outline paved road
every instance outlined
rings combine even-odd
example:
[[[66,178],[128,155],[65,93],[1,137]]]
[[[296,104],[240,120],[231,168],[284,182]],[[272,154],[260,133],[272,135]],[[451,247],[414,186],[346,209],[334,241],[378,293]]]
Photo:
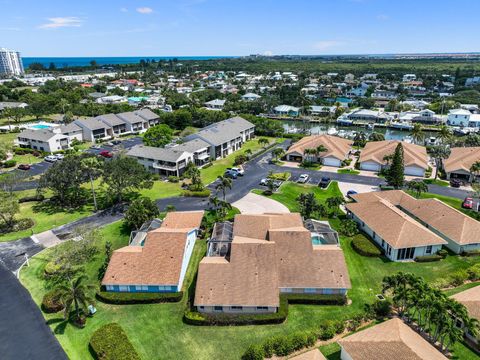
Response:
[[[66,355],[47,324],[40,311],[28,292],[8,269],[0,264],[0,282],[1,286],[0,297],[1,308],[0,315],[0,358],[6,360],[21,360],[25,359],[34,360],[64,360],[68,359]]]

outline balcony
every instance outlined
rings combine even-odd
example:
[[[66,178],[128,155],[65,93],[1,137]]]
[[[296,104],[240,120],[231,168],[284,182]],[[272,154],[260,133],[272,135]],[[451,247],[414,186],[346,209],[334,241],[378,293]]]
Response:
[[[174,171],[178,170],[176,164],[174,165],[169,164],[161,163],[154,162],[153,164],[153,168],[160,169],[164,169]]]

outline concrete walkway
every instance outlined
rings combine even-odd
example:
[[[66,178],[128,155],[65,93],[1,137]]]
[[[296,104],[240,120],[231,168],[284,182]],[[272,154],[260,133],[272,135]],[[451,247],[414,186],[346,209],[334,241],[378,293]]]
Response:
[[[275,200],[259,195],[253,193],[249,193],[239,200],[233,203],[232,206],[238,208],[242,214],[261,214],[269,212],[272,213],[288,213],[290,212],[288,208],[279,202]]]
[[[59,244],[62,241],[50,230],[44,232],[30,236],[35,243],[40,244],[45,248],[48,248]]]

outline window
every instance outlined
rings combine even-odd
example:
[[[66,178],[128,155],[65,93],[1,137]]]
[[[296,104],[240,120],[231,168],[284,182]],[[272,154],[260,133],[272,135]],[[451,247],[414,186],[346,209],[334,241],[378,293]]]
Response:
[[[382,242],[381,245],[382,243],[382,248],[386,247],[385,246],[385,242],[382,238]]]
[[[221,306],[214,306],[214,311],[222,311],[223,309],[223,307]]]
[[[244,308],[241,306],[231,306],[231,309],[234,310],[241,310]]]
[[[426,251],[427,254],[431,254],[432,252],[432,246],[430,245],[431,246],[427,246]]]
[[[268,310],[268,307],[266,306],[257,306],[256,309],[259,310]]]
[[[305,293],[315,293],[316,291],[316,289],[314,288],[305,288]]]
[[[129,290],[128,287],[129,286],[124,286],[120,285],[119,287],[119,291],[122,292],[127,292]]]
[[[199,306],[200,311],[201,310],[204,310],[204,306]]]

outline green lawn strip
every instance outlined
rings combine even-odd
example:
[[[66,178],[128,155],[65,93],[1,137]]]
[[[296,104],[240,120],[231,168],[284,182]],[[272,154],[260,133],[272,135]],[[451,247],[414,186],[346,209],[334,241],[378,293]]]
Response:
[[[14,146],[13,145],[14,140],[17,138],[18,134],[19,133],[0,133],[0,145],[10,147]]]
[[[220,160],[214,161],[214,165],[200,170],[203,183],[206,185],[216,180],[218,176],[223,174],[228,167],[232,167],[236,156],[243,154],[248,150],[252,150],[252,155],[261,150],[265,146],[258,144],[258,138],[251,140],[244,143],[241,149],[235,152]],[[282,142],[284,140],[281,138],[272,138],[266,137],[271,143],[274,141],[278,143]]]
[[[339,169],[338,168],[337,173],[342,174],[347,174],[356,175],[360,174],[360,171],[352,169]]]
[[[439,179],[424,179],[423,182],[427,184],[431,184],[440,186],[444,187],[448,187],[450,182]]]
[[[444,291],[447,296],[451,296],[458,293],[477,286],[480,286],[480,282],[474,282],[470,283],[464,284],[458,287],[452,288]]]
[[[339,360],[341,359],[340,354],[341,356],[341,348],[339,344],[335,342],[326,345],[320,346],[320,350],[323,355],[328,359],[326,360]]]
[[[468,346],[465,342],[456,342],[452,348],[452,350],[453,356],[449,359],[462,360],[478,360],[480,357],[480,353],[475,352],[475,351]]]

